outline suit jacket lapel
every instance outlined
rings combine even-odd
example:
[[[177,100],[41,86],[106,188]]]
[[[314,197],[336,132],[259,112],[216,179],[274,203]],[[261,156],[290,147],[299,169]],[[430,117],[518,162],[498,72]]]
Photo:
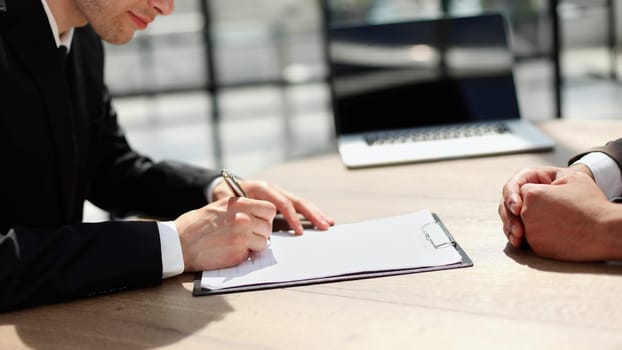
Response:
[[[78,166],[76,169],[78,172],[77,178],[81,178],[86,175],[86,168],[88,152],[88,119],[89,113],[86,103],[87,99],[86,92],[87,91],[83,67],[83,59],[81,47],[82,44],[77,30],[73,39],[67,67],[69,85],[73,103],[72,105],[73,113],[75,144],[77,148],[77,160]]]
[[[7,12],[9,23],[5,38],[7,42],[19,56],[24,65],[32,74],[33,78],[39,86],[44,104],[47,111],[47,116],[54,141],[54,145],[59,162],[61,184],[63,191],[63,204],[68,220],[72,212],[76,182],[77,168],[77,146],[70,95],[66,77],[61,67],[61,60],[45,13],[39,0],[10,0],[7,5]]]

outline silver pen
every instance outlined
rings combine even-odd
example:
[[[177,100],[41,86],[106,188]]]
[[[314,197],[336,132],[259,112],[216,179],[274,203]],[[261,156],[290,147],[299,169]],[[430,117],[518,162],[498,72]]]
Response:
[[[236,177],[228,172],[224,169],[222,169],[220,173],[227,185],[237,198],[238,197],[247,197],[245,192],[241,186],[238,182]]]

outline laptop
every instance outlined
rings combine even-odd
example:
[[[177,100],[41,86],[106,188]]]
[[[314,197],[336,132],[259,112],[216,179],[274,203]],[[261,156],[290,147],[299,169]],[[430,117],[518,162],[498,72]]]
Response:
[[[344,164],[351,168],[410,162],[416,162],[553,149],[554,141],[521,117],[513,75],[513,55],[509,47],[506,20],[500,13],[489,13],[473,16],[440,18],[374,25],[326,26],[326,52],[331,98],[338,149]]]

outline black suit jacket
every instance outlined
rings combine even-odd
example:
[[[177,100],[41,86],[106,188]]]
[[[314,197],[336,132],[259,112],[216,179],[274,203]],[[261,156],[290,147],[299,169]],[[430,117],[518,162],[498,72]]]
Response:
[[[103,50],[101,41],[89,27],[76,29],[66,68],[62,62],[40,0],[5,0],[5,9],[0,8],[0,159],[2,166],[0,170],[0,311],[160,283],[162,269],[160,243],[156,224],[152,222],[112,222],[93,224],[82,224],[83,202],[87,200],[108,211],[127,214],[132,213],[164,218],[173,218],[184,212],[206,204],[204,189],[217,173],[173,162],[154,162],[131,149],[119,125],[103,80]]]

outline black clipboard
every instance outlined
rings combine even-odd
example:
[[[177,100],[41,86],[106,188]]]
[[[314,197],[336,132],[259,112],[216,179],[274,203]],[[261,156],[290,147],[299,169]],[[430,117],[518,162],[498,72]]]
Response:
[[[220,289],[209,289],[201,287],[201,282],[202,272],[196,272],[193,289],[192,296],[199,296],[221,294],[281,288],[328,283],[343,281],[381,277],[434,271],[452,269],[471,267],[473,266],[473,262],[447,229],[440,219],[436,214],[432,213],[435,222],[431,223],[437,225],[442,230],[449,241],[439,244],[435,243],[425,230],[423,230],[426,236],[435,248],[441,248],[448,244],[452,245],[460,255],[462,260],[457,263],[445,265],[380,271],[364,272],[325,277],[291,281],[265,283],[239,286]]]

